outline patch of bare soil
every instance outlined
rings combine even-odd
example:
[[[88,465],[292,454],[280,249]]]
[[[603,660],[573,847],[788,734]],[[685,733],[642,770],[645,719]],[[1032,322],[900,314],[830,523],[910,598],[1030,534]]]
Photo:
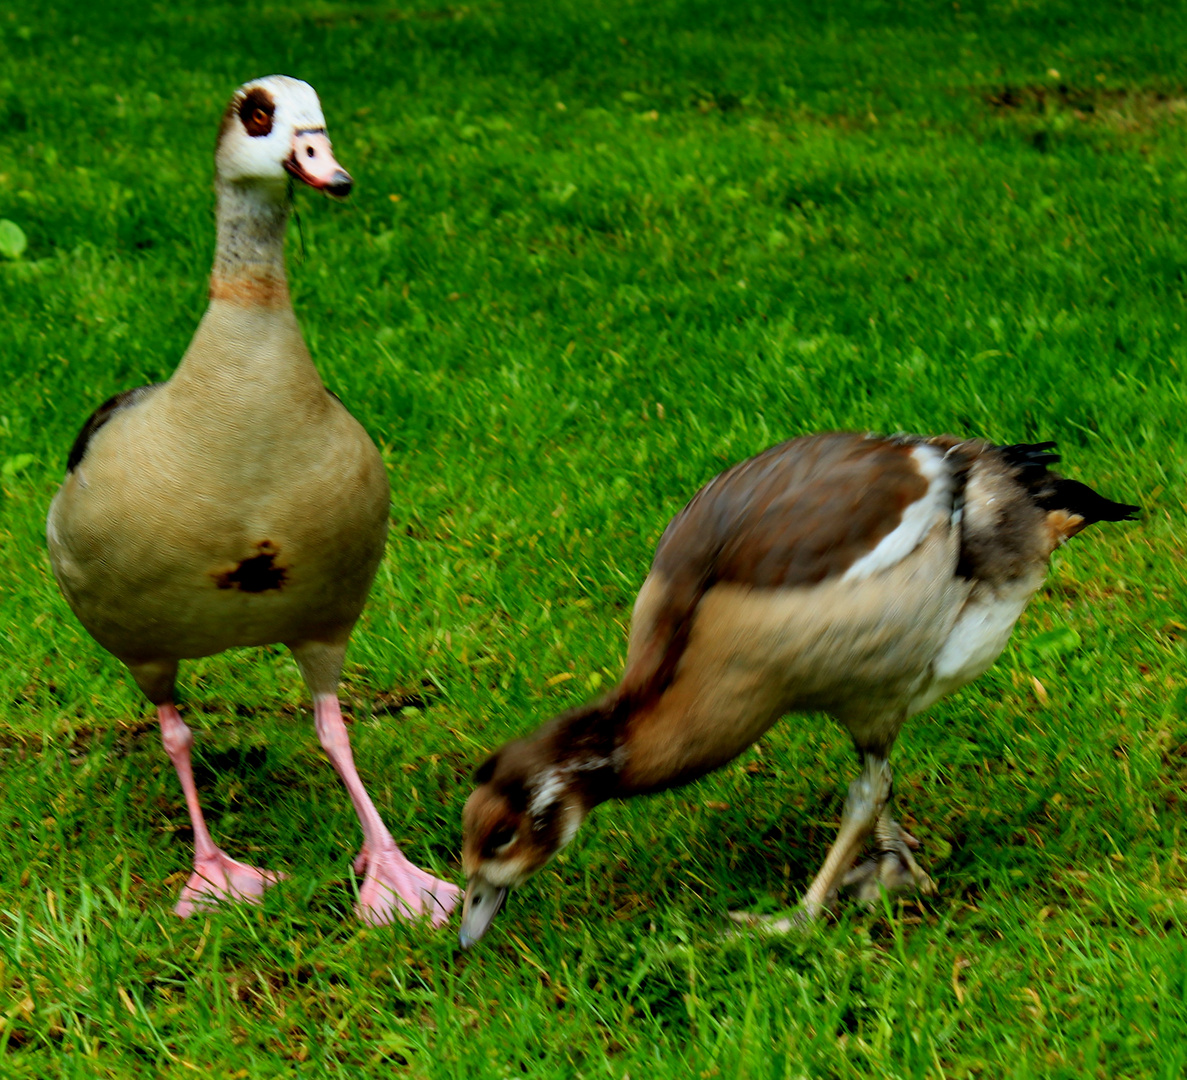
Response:
[[[1101,87],[1074,87],[1061,83],[1054,85],[1039,85],[1005,86],[986,93],[981,91],[984,102],[993,110],[1003,115],[1034,116],[1053,116],[1062,114],[1081,122],[1094,124],[1125,132],[1146,131],[1162,123],[1187,113],[1187,92],[1180,90],[1137,90]]]

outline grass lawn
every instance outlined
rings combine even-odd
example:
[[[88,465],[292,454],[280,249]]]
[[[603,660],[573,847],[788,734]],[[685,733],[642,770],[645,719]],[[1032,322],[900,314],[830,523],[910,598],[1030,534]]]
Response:
[[[0,940],[1,1077],[628,1077],[1181,1077],[1187,1070],[1187,581],[1187,242],[1187,15],[1179,4],[1029,0],[492,1],[80,4],[15,1],[0,9],[0,213],[28,236],[20,259],[0,259]],[[223,104],[239,82],[277,70],[314,83],[355,192],[343,206],[298,192],[304,244],[289,230],[293,299],[320,372],[382,446],[394,492],[390,547],[350,653],[344,691],[358,763],[399,844],[417,862],[459,882],[460,814],[473,768],[503,741],[603,688],[620,673],[630,607],[663,526],[704,481],[730,463],[789,436],[830,428],[956,432],[1005,441],[1059,440],[1067,473],[1146,510],[1141,523],[1096,527],[1061,551],[1005,654],[985,678],[908,724],[895,752],[897,807],[941,893],[868,914],[849,905],[811,934],[780,940],[723,937],[728,908],[792,905],[823,857],[856,765],[842,731],[824,718],[791,716],[736,762],[687,789],[598,809],[569,850],[515,896],[479,948],[462,955],[452,929],[363,928],[350,916],[359,828],[317,740],[295,665],[281,648],[235,653],[185,665],[181,688],[210,826],[229,852],[291,875],[259,908],[228,908],[182,923],[168,911],[190,865],[190,835],[180,790],[148,709],[122,668],[81,630],[56,590],[43,546],[43,520],[73,436],[92,407],[118,390],[169,376],[202,313],[212,244],[211,153]]]

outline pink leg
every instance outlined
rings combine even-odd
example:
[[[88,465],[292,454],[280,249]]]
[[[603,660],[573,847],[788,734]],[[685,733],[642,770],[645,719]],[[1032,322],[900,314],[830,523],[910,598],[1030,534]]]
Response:
[[[158,715],[162,733],[162,741],[178,775],[186,799],[194,834],[194,872],[181,892],[175,911],[183,919],[205,906],[212,905],[224,899],[244,899],[257,903],[266,888],[284,876],[235,861],[215,845],[205,823],[193,777],[191,762],[192,733],[172,703],[158,705]]]
[[[363,847],[355,861],[356,870],[366,869],[355,914],[369,925],[387,925],[397,917],[414,918],[427,915],[433,926],[439,926],[447,920],[460,895],[458,888],[423,871],[407,860],[397,847],[369,797],[355,767],[346,728],[343,722],[337,697],[332,694],[315,695],[315,723],[322,746],[344,782],[360,822],[364,836]]]

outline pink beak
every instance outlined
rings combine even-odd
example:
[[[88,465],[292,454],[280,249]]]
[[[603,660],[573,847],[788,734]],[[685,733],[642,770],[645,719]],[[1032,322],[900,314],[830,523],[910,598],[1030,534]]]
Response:
[[[332,195],[342,197],[348,195],[352,187],[352,178],[335,160],[328,137],[323,130],[306,130],[297,132],[294,137],[292,151],[284,166],[290,174],[317,190],[323,190]]]

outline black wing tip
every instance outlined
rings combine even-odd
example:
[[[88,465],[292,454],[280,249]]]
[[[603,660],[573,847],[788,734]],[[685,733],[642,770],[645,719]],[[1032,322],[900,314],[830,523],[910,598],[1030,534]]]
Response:
[[[1079,515],[1089,523],[1140,520],[1142,506],[1117,502],[1103,496],[1082,482],[1046,473],[1047,466],[1061,460],[1061,456],[1053,451],[1058,444],[1053,440],[1031,444],[1014,444],[997,447],[1004,460],[1019,470],[1025,481],[1032,483],[1037,479],[1033,471],[1039,469],[1055,481],[1055,492],[1048,491],[1040,503],[1047,509],[1063,509]]]
[[[159,387],[162,383],[155,383],[144,386],[133,388],[114,395],[101,404],[86,421],[72,445],[67,458],[66,469],[67,474],[73,473],[78,466],[84,459],[93,436],[111,417],[118,410],[136,404],[143,396]]]
[[[1100,518],[1101,520],[1118,521],[1132,521],[1141,520],[1142,507],[1140,505],[1124,504],[1110,501],[1110,509],[1112,516]]]
[[[476,785],[480,786],[487,783],[492,779],[498,763],[499,754],[496,752],[488,757],[475,771],[472,778],[472,782]]]

